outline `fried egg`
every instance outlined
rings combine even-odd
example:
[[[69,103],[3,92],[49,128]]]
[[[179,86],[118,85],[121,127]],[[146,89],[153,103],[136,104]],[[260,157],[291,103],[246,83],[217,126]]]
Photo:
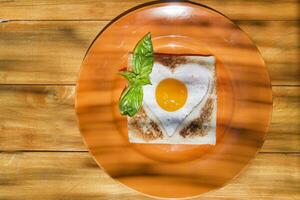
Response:
[[[178,128],[184,121],[201,102],[206,99],[210,90],[213,86],[213,82],[214,78],[211,72],[210,67],[215,65],[215,58],[212,56],[192,56],[170,57],[170,56],[165,59],[162,57],[157,57],[155,60],[150,78],[152,85],[143,86],[144,97],[143,98],[143,107],[148,117],[149,117],[159,126],[163,133],[171,137],[179,132]],[[173,59],[181,59],[175,61]]]

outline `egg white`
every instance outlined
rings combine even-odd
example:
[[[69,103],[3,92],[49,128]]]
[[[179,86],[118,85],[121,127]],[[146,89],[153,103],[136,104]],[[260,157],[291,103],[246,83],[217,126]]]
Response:
[[[206,96],[212,84],[213,76],[211,71],[204,66],[200,64],[194,62],[183,64],[177,67],[172,71],[169,67],[165,66],[158,62],[155,62],[151,73],[150,78],[152,85],[147,85],[143,87],[144,96],[143,99],[143,106],[147,115],[155,121],[166,134],[170,137],[174,134],[177,128],[193,110]],[[159,82],[168,78],[173,78],[179,80],[184,83],[187,88],[188,94],[187,100],[183,107],[173,112],[166,111],[160,107],[156,100],[156,88]],[[206,61],[212,65],[216,64],[215,63],[215,59],[213,56],[203,57],[201,59]],[[197,59],[197,57],[192,57],[193,59]]]

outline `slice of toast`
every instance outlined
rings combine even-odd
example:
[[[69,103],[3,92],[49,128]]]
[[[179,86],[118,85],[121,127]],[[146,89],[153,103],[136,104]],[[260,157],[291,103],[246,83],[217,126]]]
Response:
[[[212,56],[185,55],[155,54],[154,64],[150,79],[155,84],[144,86],[143,88],[144,94],[142,107],[138,113],[132,117],[128,117],[128,127],[129,141],[133,143],[150,143],[173,144],[210,144],[214,145],[216,142],[216,127],[217,105],[216,77],[215,70],[215,58]],[[181,73],[181,77],[185,80],[190,80],[190,77],[194,78],[197,82],[186,82],[186,84],[200,83],[201,85],[190,92],[203,93],[201,97],[196,100],[192,98],[187,100],[193,100],[192,105],[190,102],[186,102],[190,109],[184,109],[184,118],[181,111],[171,113],[160,110],[160,112],[156,112],[159,106],[155,101],[150,99],[155,98],[154,93],[157,81],[155,78],[157,73],[163,73],[162,69],[168,72],[170,77],[175,76],[178,70],[186,69],[187,72]],[[172,124],[172,128],[168,127],[164,116],[172,116],[178,124]],[[129,57],[129,70],[131,67],[132,54]],[[180,116],[180,120],[176,120],[176,116]],[[203,81],[200,79],[205,79],[209,81]],[[205,88],[203,85],[205,83]]]

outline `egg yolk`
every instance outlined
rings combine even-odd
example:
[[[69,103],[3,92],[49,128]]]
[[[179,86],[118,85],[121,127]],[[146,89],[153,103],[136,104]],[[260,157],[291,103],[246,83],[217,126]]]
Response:
[[[156,88],[156,100],[160,107],[165,110],[171,112],[175,111],[179,109],[184,106],[185,103],[188,95],[187,88],[184,83],[176,79],[171,78],[167,78],[159,82],[159,83]]]

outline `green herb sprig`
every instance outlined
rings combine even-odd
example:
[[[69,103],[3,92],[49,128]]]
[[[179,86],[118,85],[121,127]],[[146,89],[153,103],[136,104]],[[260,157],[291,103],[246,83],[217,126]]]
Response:
[[[119,102],[119,110],[122,115],[127,115],[131,117],[135,115],[139,110],[142,105],[143,97],[143,91],[142,86],[147,85],[151,83],[149,76],[152,71],[154,61],[153,52],[153,47],[150,33],[148,33],[139,41],[134,49],[132,61],[132,71],[123,71],[119,73],[128,80],[128,85],[121,95]]]

